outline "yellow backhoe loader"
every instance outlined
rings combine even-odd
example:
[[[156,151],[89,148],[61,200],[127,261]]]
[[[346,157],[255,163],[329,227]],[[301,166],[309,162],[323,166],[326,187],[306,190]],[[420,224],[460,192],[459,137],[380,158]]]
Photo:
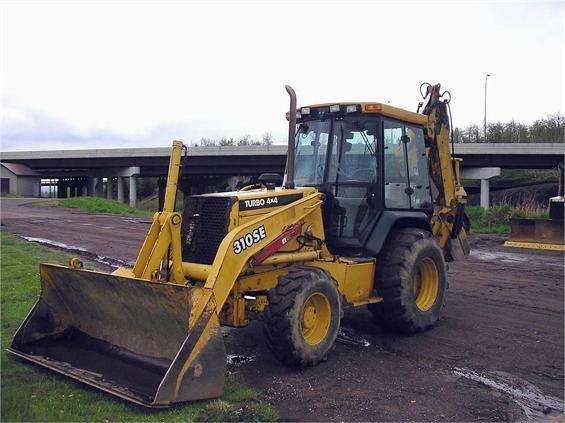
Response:
[[[243,327],[252,316],[263,319],[267,345],[281,362],[290,366],[311,366],[325,359],[333,349],[344,308],[368,306],[378,323],[389,329],[411,334],[431,328],[439,318],[447,286],[445,264],[470,252],[466,241],[465,192],[459,180],[460,160],[452,157],[448,93],[440,93],[440,85],[426,85],[422,114],[372,102],[319,104],[297,109],[295,92],[287,86],[290,97],[288,150],[286,175],[262,174],[258,183],[233,192],[186,196],[182,213],[174,209],[181,164],[190,167],[190,157],[183,158],[183,143],[174,140],[163,208],[156,214],[133,268],[120,268],[110,274],[83,269],[80,259],[72,259],[68,267],[49,264],[40,265],[41,297],[14,336],[9,353],[134,402],[152,407],[221,396],[227,357],[219,326]]]

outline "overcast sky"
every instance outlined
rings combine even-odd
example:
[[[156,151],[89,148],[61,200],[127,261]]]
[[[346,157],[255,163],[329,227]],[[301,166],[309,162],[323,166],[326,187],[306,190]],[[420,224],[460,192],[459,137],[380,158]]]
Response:
[[[204,137],[236,137],[270,132],[277,141],[285,141],[286,122],[283,116],[289,105],[284,83],[294,86],[300,105],[319,102],[361,100],[385,102],[414,111],[419,100],[418,88],[421,82],[438,82],[451,91],[455,126],[483,123],[485,73],[493,73],[488,83],[488,120],[528,122],[565,109],[565,5],[564,1],[520,3],[389,3],[363,2],[229,3],[183,4],[83,3],[32,4],[20,1],[16,3],[1,2],[1,150],[9,150],[168,145],[173,137],[192,142]]]

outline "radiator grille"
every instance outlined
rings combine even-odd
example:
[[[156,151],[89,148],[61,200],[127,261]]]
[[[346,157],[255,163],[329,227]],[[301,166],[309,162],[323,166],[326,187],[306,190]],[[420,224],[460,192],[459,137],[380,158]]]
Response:
[[[212,264],[219,246],[221,242],[227,233],[229,224],[229,215],[234,199],[230,197],[200,196],[186,196],[184,203],[183,220],[181,232],[182,239],[183,261],[205,264]]]

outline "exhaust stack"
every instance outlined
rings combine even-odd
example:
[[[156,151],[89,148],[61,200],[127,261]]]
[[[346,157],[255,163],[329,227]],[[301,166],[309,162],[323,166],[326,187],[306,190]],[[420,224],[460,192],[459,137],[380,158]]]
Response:
[[[288,145],[285,188],[294,189],[294,173],[295,151],[296,118],[297,110],[297,99],[295,91],[289,85],[285,85],[285,88],[290,97],[289,124]]]

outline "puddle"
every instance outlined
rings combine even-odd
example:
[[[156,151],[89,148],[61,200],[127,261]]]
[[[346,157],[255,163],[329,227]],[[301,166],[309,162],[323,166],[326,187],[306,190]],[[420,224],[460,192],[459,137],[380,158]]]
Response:
[[[515,377],[507,373],[501,372],[493,372],[488,374],[488,377],[472,370],[461,368],[455,368],[454,373],[459,376],[478,382],[508,395],[517,404],[521,407],[525,415],[528,420],[546,420],[549,415],[563,414],[564,410],[564,403],[560,399],[546,395],[538,388],[534,385],[524,380]]]
[[[22,238],[26,240],[31,242],[35,242],[41,244],[53,246],[59,248],[70,251],[77,252],[89,252],[84,248],[80,247],[66,244],[59,242],[41,238],[30,237],[22,236]]]
[[[341,327],[336,340],[338,342],[350,345],[360,346],[364,347],[368,347],[372,344],[368,340],[358,334],[351,328]]]
[[[516,264],[529,263],[532,259],[531,255],[512,252],[505,252],[477,250],[475,250],[470,251],[470,257],[474,258],[481,261],[494,262],[498,262]],[[558,260],[552,260],[553,257],[536,256],[536,260],[541,263],[551,266],[563,266],[562,259]]]
[[[245,356],[246,355],[234,354],[228,354],[227,357],[227,364],[229,365],[233,365],[238,366],[246,364],[250,362],[255,361],[256,357],[255,355]]]
[[[48,239],[32,237],[20,236],[25,240],[62,249],[69,252],[78,253],[93,259],[98,262],[105,265],[116,268],[122,266],[131,267],[131,264],[125,261],[118,259],[97,255],[93,253],[82,247],[71,245],[66,244],[61,242],[53,241]]]

